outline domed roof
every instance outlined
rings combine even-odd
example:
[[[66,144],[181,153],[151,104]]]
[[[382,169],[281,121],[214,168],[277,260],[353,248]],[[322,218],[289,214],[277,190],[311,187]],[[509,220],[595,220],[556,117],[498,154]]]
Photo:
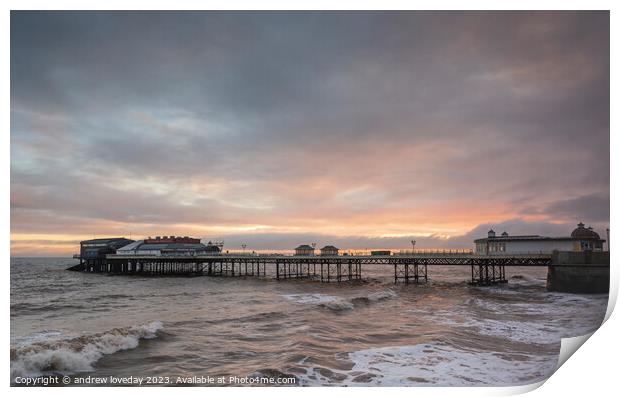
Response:
[[[573,238],[594,239],[600,239],[600,237],[597,233],[593,231],[591,227],[587,228],[586,229],[584,224],[580,222],[571,234],[572,239]]]

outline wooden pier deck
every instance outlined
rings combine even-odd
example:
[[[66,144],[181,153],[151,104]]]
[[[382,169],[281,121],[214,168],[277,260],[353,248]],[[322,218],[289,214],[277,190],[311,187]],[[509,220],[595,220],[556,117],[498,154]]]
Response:
[[[470,253],[420,253],[401,255],[360,255],[318,256],[250,255],[159,256],[133,256],[110,254],[102,261],[87,261],[71,269],[89,272],[130,275],[174,276],[251,277],[270,277],[278,280],[305,279],[327,282],[340,282],[362,280],[362,269],[371,267],[386,270],[386,274],[393,275],[395,283],[417,283],[428,282],[430,266],[460,266],[471,267],[471,284],[486,285],[506,282],[505,268],[521,266],[532,267],[544,267],[552,265],[552,254],[491,255],[483,256]]]

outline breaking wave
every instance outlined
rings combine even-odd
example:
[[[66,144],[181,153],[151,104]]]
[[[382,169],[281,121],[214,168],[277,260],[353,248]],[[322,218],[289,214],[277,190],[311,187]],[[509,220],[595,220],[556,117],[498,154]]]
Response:
[[[23,342],[11,348],[10,355],[11,380],[18,376],[27,377],[32,377],[50,374],[68,374],[94,370],[93,365],[105,355],[113,354],[119,351],[132,349],[137,347],[141,339],[152,339],[157,337],[158,332],[163,329],[163,324],[158,321],[148,323],[130,327],[116,328],[105,332],[72,338],[42,340],[40,335],[31,343]]]
[[[361,303],[368,304],[384,300],[389,299],[395,298],[397,295],[394,291],[390,290],[384,290],[369,294],[365,296],[353,298],[351,301],[354,303]]]
[[[397,295],[393,290],[384,290],[368,294],[368,295],[349,298],[344,298],[323,294],[296,294],[284,295],[285,298],[300,304],[308,304],[326,308],[335,311],[340,311],[353,310],[355,306],[366,305],[388,299],[395,298]]]
[[[546,278],[537,277],[529,275],[519,274],[517,274],[510,277],[510,282],[519,284],[532,285],[537,285],[544,284],[546,280]]]
[[[351,301],[344,299],[340,299],[330,302],[326,302],[319,305],[320,306],[324,307],[333,311],[344,311],[353,310],[355,306],[354,305]]]

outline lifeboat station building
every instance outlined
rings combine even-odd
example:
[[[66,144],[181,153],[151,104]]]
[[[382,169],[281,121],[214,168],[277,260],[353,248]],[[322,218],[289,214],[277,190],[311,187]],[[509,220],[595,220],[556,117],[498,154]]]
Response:
[[[543,253],[551,253],[555,250],[562,251],[602,251],[604,240],[590,227],[586,228],[583,223],[579,223],[569,237],[548,237],[536,235],[518,235],[512,236],[505,232],[498,236],[496,235],[494,230],[489,230],[487,238],[475,239],[475,253],[481,255]]]
[[[77,259],[80,259],[80,265],[93,266],[101,266],[105,263],[106,255],[115,253],[120,248],[134,242],[134,240],[123,238],[101,238],[99,239],[86,240],[80,242],[80,254],[73,256]]]

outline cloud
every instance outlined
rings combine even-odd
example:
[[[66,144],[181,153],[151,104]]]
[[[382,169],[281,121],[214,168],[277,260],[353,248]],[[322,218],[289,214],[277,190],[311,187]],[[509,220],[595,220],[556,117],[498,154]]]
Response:
[[[588,220],[588,222],[609,222],[610,210],[610,200],[609,195],[601,194],[589,194],[570,199],[556,201],[542,209],[542,212],[553,217],[565,217],[577,220]]]
[[[609,193],[609,12],[36,12],[14,11],[11,15],[11,171],[12,232],[31,233],[56,229],[63,233],[104,233],[130,229],[165,234],[171,228],[236,232],[241,228],[354,236],[421,234],[462,235],[477,224],[518,218],[556,223],[573,222],[575,215],[599,224],[609,217],[600,209]]]
[[[411,241],[416,240],[416,249],[473,249],[473,240],[487,236],[488,230],[493,229],[498,233],[505,231],[511,235],[525,235],[538,234],[543,236],[558,237],[568,237],[577,224],[571,223],[553,223],[538,221],[527,221],[520,219],[511,219],[506,221],[478,225],[462,234],[450,236],[435,234],[404,234],[396,236],[380,236],[338,235],[326,233],[290,231],[286,232],[274,232],[270,230],[241,231],[219,234],[223,231],[213,231],[209,234],[201,234],[201,230],[194,230],[192,234],[206,241],[224,241],[224,250],[240,250],[243,244],[248,251],[281,251],[290,252],[298,245],[315,243],[318,248],[327,245],[334,245],[344,251],[352,250],[390,249],[396,252],[411,249]],[[40,229],[51,234],[33,235],[17,233],[11,240],[12,255],[17,256],[67,256],[76,252],[79,247],[79,236],[86,238],[101,237],[102,235],[88,235],[84,225],[78,223],[74,230],[79,234],[68,236],[55,235],[53,230]],[[141,232],[130,235],[118,229],[118,225],[107,225],[96,221],[94,226],[111,231],[107,235],[130,237],[135,239],[142,238]],[[606,224],[594,224],[596,230],[601,236],[605,236]],[[187,229],[176,228],[167,234],[182,235],[187,234]],[[157,234],[146,232],[144,236]]]

